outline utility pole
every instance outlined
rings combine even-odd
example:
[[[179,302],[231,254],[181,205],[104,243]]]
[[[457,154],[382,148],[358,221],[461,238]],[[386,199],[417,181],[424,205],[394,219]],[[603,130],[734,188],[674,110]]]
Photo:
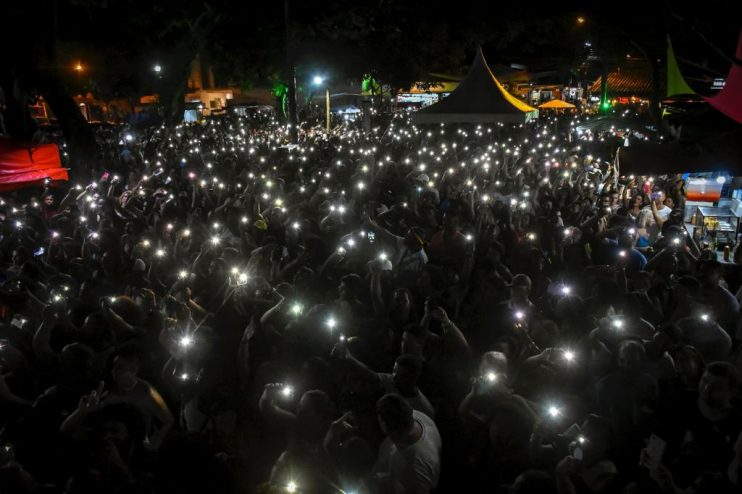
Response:
[[[330,101],[330,97],[329,86],[326,86],[326,130],[328,134],[329,135],[331,128],[331,122]]]
[[[286,47],[286,72],[288,88],[288,120],[290,127],[289,137],[292,143],[298,142],[298,127],[296,97],[296,89],[295,68],[293,58],[291,39],[290,18],[290,0],[284,0],[285,39]]]

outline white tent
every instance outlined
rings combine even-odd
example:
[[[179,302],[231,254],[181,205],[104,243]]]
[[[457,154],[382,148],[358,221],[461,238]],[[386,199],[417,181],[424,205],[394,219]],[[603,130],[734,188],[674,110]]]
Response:
[[[523,123],[538,117],[538,110],[529,106],[509,93],[494,76],[488,66],[480,48],[470,69],[465,79],[448,97],[413,114],[412,121],[417,124],[438,123],[490,123],[494,122],[511,123]]]

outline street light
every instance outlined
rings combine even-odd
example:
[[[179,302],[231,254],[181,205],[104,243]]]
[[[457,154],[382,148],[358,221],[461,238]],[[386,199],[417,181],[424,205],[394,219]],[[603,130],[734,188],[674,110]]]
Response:
[[[326,130],[329,135],[330,132],[330,99],[329,86],[325,85],[326,93]],[[313,79],[313,83],[318,86],[322,85],[326,79],[324,77],[317,75]]]

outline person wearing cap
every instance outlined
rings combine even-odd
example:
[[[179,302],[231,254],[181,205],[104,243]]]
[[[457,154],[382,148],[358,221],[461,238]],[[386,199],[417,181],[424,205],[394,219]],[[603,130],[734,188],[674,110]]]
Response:
[[[390,255],[392,270],[398,275],[405,273],[416,273],[422,270],[429,260],[424,248],[425,243],[423,239],[421,230],[417,228],[413,228],[409,229],[404,237],[397,236],[381,226],[375,221],[367,217],[365,222],[368,227],[374,230],[382,244],[388,245],[394,248],[394,254]]]

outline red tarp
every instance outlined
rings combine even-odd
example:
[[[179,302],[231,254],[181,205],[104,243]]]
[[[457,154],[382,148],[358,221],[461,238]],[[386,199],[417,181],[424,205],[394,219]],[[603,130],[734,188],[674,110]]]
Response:
[[[703,98],[710,104],[718,110],[739,123],[742,123],[742,65],[739,64],[742,59],[742,33],[741,31],[736,52],[736,60],[734,61],[726,78],[724,87],[713,97]]]
[[[55,181],[62,180],[66,181],[69,179],[67,169],[61,167],[58,145],[54,144],[31,145],[8,139],[0,139],[0,191],[6,191],[43,183],[44,179],[49,178]]]

